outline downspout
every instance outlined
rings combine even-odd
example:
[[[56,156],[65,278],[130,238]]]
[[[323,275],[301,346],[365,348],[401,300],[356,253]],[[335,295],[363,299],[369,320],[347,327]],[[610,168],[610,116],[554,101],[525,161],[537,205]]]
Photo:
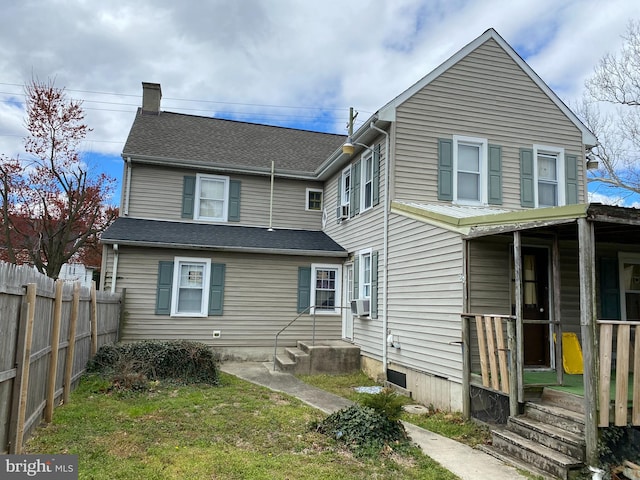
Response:
[[[388,345],[387,341],[388,329],[387,301],[388,293],[388,277],[387,273],[388,267],[388,235],[389,213],[389,207],[390,201],[389,197],[390,183],[389,177],[390,171],[390,143],[389,134],[385,131],[375,126],[374,122],[370,122],[370,128],[384,134],[386,138],[385,143],[385,167],[384,176],[385,180],[384,197],[383,239],[383,296],[382,301],[383,305],[382,332],[382,355],[383,371],[386,380],[388,356]]]
[[[119,253],[118,249],[118,245],[117,243],[113,245],[113,247],[114,255],[112,273],[111,286],[111,293],[115,293],[117,274],[118,261]]]
[[[127,167],[126,170],[126,191],[124,197],[124,202],[123,215],[128,217],[129,209],[130,196],[131,174],[131,170],[132,166],[130,157],[126,157],[126,163]]]
[[[268,231],[273,231],[272,225],[273,207],[273,203],[274,181],[274,177],[275,163],[272,159],[271,165],[271,169],[270,190],[270,195],[269,218],[269,227]]]

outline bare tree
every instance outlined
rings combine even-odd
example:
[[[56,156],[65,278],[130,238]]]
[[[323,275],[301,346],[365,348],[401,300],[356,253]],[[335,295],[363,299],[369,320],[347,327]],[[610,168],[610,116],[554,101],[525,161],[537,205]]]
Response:
[[[585,123],[598,137],[598,144],[592,151],[599,161],[599,168],[589,172],[589,180],[610,187],[622,189],[630,194],[640,193],[640,21],[630,21],[625,34],[622,37],[624,41],[620,51],[616,54],[608,53],[600,60],[593,74],[586,82],[587,93],[576,110]]]
[[[29,263],[50,277],[57,277],[63,264],[71,259],[84,256],[96,244],[99,235],[117,215],[117,209],[104,203],[113,189],[115,180],[103,174],[91,175],[88,168],[81,160],[78,150],[80,144],[90,130],[84,122],[84,114],[80,102],[67,98],[63,89],[56,88],[52,82],[40,83],[34,80],[26,86],[26,125],[29,135],[25,140],[26,159],[0,157],[0,246],[0,257],[14,263]]]

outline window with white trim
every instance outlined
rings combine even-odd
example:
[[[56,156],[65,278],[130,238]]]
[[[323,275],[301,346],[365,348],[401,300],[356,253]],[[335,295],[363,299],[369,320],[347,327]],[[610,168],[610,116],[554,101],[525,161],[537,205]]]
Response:
[[[331,265],[313,264],[311,275],[312,284],[311,293],[311,305],[315,307],[315,314],[340,314],[340,298],[340,281],[342,273],[340,265]]]
[[[318,189],[306,188],[306,201],[305,210],[318,211],[322,211],[323,190]]]
[[[487,162],[488,143],[486,139],[462,136],[453,136],[453,198],[454,202],[465,204],[486,204],[488,195],[487,188]]]
[[[563,205],[565,204],[564,156],[564,149],[550,146],[534,145],[534,150],[535,200],[535,207],[549,207]]]
[[[364,299],[368,299],[371,297],[371,293],[372,253],[371,249],[370,249],[360,252],[359,269],[359,298]]]
[[[171,316],[179,316],[202,317],[207,316],[209,284],[210,279],[211,259],[201,258],[177,257],[174,260],[173,279],[173,292],[171,310]]]
[[[351,184],[351,166],[350,166],[343,170],[340,181],[341,181],[341,203],[343,210],[343,212],[345,208],[348,215],[349,204],[350,206]]]
[[[201,220],[226,222],[228,215],[229,181],[229,177],[210,175],[198,174],[196,178],[196,187],[195,218]]]
[[[361,202],[362,210],[367,210],[373,206],[373,186],[374,166],[373,153],[368,152],[362,156],[362,171],[361,192],[362,198]]]

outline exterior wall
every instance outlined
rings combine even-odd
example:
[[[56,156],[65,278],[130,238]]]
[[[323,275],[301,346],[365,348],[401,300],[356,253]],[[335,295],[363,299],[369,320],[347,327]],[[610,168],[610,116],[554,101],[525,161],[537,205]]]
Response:
[[[437,203],[438,182],[438,138],[449,138],[458,135],[486,138],[489,144],[502,145],[502,207],[521,208],[520,195],[520,170],[519,149],[537,144],[566,148],[564,153],[578,155],[579,200],[585,198],[584,156],[581,133],[575,126],[496,43],[492,39],[474,51],[397,108],[397,137],[395,147],[395,200],[423,203]]]
[[[353,261],[354,254],[361,250],[370,249],[378,252],[378,304],[379,314],[377,319],[361,319],[354,316],[354,325],[353,342],[360,346],[362,354],[380,360],[382,356],[382,343],[383,339],[382,324],[383,315],[382,310],[382,274],[384,262],[383,240],[384,222],[385,184],[384,172],[387,159],[385,137],[380,135],[371,145],[380,144],[381,148],[380,159],[379,204],[351,218],[337,222],[336,215],[338,185],[342,172],[346,165],[325,184],[325,209],[327,213],[327,221],[324,230],[327,234],[349,252],[350,257],[347,263]],[[354,155],[351,164],[359,160],[360,155]]]
[[[388,326],[389,332],[399,344],[398,348],[388,348],[389,368],[407,373],[407,388],[419,402],[426,404],[432,403],[440,408],[449,409],[461,409],[462,401],[459,395],[462,378],[462,357],[459,345],[451,343],[460,341],[463,292],[462,240],[458,234],[404,217],[392,214],[390,220]]]
[[[292,256],[240,254],[186,250],[148,249],[120,246],[116,290],[126,289],[124,309],[125,322],[122,331],[122,341],[185,339],[204,342],[227,354],[242,359],[267,360],[272,358],[275,334],[297,316],[297,293],[298,267],[309,266],[313,263],[340,264],[341,260],[326,258],[309,258]],[[154,314],[155,309],[158,261],[171,261],[175,256],[210,257],[213,262],[226,264],[223,316],[212,316],[205,318],[180,318]],[[279,347],[294,346],[298,340],[312,340],[313,315],[304,314],[280,336]],[[341,319],[339,315],[316,315],[316,338],[326,340],[340,339]],[[108,270],[104,288],[110,288],[113,264],[113,251],[109,248],[107,263]],[[220,330],[220,338],[213,339],[213,330]]]
[[[195,221],[181,218],[183,179],[184,175],[196,175],[196,171],[155,166],[134,163],[131,172],[131,194],[129,202],[129,217],[174,221]],[[321,230],[322,211],[305,211],[306,188],[322,189],[322,183],[275,178],[273,201],[273,228],[283,228]],[[229,175],[231,180],[241,180],[240,222],[230,222],[235,225],[262,226],[269,226],[270,186],[270,176]]]

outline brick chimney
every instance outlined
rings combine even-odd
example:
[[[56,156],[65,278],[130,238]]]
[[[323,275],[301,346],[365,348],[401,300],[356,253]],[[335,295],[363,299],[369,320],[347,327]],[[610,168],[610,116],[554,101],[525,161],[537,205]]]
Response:
[[[145,114],[156,114],[156,115],[160,113],[160,106],[162,94],[161,91],[161,87],[159,83],[154,83],[142,82],[143,91],[142,106],[142,113]]]

